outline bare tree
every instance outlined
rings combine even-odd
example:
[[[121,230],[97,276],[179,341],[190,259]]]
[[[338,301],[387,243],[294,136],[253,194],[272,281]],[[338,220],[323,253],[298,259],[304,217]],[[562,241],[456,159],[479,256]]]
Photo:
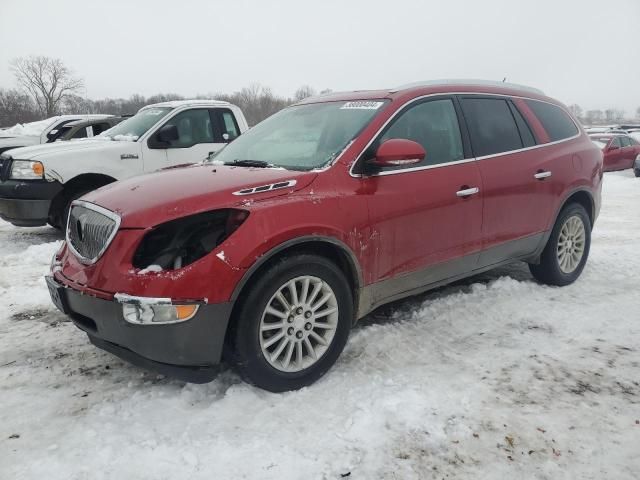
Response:
[[[308,97],[310,97],[316,94],[316,91],[310,86],[308,85],[304,85],[299,88],[298,88],[294,94],[294,98],[296,101],[300,101]]]
[[[586,120],[588,124],[592,125],[597,124],[602,122],[603,118],[603,112],[600,110],[590,110],[586,112]]]
[[[41,119],[41,116],[37,110],[30,96],[18,90],[13,89],[7,90],[0,88],[0,127],[7,127],[12,126],[18,123],[23,123]]]
[[[583,109],[577,104],[571,104],[573,105],[569,105],[568,109],[573,115],[579,119],[583,118]]]
[[[12,69],[18,83],[33,99],[40,111],[48,117],[58,113],[65,98],[82,90],[84,85],[83,80],[73,76],[71,71],[60,60],[44,56],[18,57],[11,62]]]

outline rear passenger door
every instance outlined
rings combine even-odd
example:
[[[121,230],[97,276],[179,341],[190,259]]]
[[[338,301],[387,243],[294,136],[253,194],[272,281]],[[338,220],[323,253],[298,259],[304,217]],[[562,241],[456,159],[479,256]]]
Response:
[[[480,266],[486,266],[533,253],[538,247],[546,229],[556,201],[557,193],[556,180],[559,176],[556,157],[548,155],[543,149],[535,148],[536,140],[531,127],[523,115],[510,98],[497,96],[463,95],[461,102],[471,139],[472,148],[478,163],[482,179],[484,200],[483,221],[483,251],[479,260]],[[571,167],[571,157],[567,163]]]

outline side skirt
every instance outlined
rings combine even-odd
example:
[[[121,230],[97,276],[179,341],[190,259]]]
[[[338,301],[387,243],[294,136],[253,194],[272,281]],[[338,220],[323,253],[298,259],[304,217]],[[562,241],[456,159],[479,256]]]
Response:
[[[479,274],[495,268],[519,261],[530,261],[536,258],[544,247],[549,232],[542,232],[493,247],[480,253],[475,253],[427,267],[421,270],[404,275],[368,285],[362,288],[359,300],[357,319],[361,318],[380,306],[404,298],[420,294],[458,280]]]

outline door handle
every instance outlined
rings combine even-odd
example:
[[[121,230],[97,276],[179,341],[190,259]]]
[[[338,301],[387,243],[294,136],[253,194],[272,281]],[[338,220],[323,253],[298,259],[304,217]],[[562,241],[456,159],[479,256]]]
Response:
[[[479,188],[477,187],[468,188],[462,187],[464,188],[456,192],[456,196],[464,198],[464,197],[468,197],[475,194],[479,193]]]
[[[542,180],[544,179],[552,176],[552,172],[548,171],[538,171],[534,176],[535,179]]]

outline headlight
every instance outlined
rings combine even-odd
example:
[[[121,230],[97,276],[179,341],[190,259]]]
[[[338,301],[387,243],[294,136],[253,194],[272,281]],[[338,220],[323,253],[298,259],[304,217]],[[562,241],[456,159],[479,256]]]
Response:
[[[172,304],[171,299],[163,298],[136,297],[123,294],[115,294],[115,300],[123,304],[123,316],[127,322],[142,325],[175,323],[191,319],[197,312],[199,308],[199,304],[184,304],[178,305]]]
[[[44,179],[44,167],[42,163],[37,161],[15,160],[12,162],[10,178],[15,179]]]
[[[248,211],[236,209],[222,209],[184,217],[159,225],[145,235],[134,256],[132,263],[135,268],[145,269],[151,266],[157,266],[162,270],[173,270],[185,267],[208,254],[230,236],[246,219],[250,215]]]

